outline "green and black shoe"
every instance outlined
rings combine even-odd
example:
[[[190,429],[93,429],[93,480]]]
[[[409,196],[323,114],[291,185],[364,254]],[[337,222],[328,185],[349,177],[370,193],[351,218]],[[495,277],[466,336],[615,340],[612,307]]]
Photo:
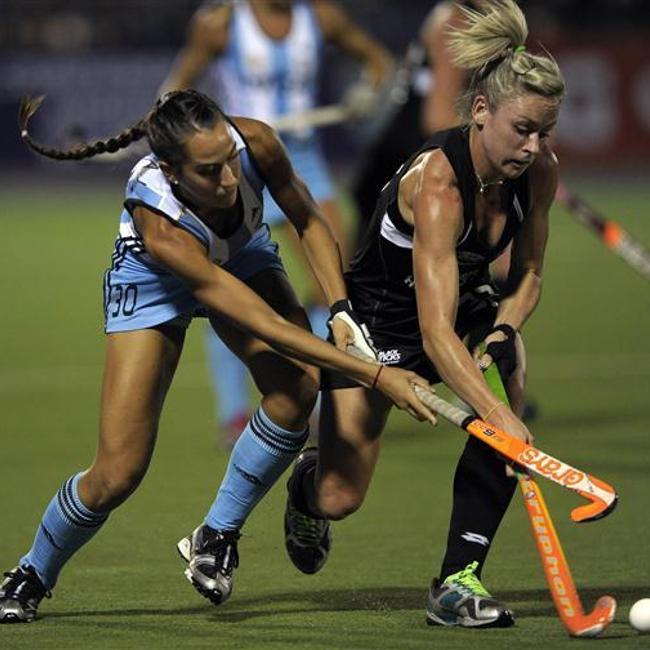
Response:
[[[292,474],[287,484],[288,494],[284,519],[285,545],[288,554],[292,562],[302,573],[313,574],[319,571],[327,560],[331,547],[331,535],[330,524],[327,519],[311,517],[299,511],[294,504],[292,497],[294,480],[301,476],[305,469],[316,465],[317,459],[317,448],[311,447],[303,450],[296,460]]]

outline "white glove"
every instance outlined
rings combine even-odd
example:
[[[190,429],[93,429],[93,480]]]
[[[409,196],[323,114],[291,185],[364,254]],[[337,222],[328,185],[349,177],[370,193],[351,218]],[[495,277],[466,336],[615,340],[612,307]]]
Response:
[[[379,93],[367,82],[359,81],[348,88],[344,94],[342,103],[352,118],[361,118],[367,116],[373,112],[377,106]]]
[[[334,322],[338,319],[345,323],[351,332],[347,345],[353,345],[370,358],[377,360],[377,354],[367,326],[361,322],[354,312],[351,304],[349,300],[340,300],[333,304],[330,311],[331,315],[328,324],[331,330]]]

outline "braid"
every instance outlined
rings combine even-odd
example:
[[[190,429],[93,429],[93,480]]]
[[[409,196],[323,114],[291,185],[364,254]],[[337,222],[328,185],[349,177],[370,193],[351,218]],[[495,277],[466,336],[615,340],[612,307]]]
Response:
[[[104,153],[113,153],[126,147],[133,142],[146,137],[149,147],[158,158],[174,165],[180,164],[185,158],[184,143],[192,134],[203,129],[211,128],[219,121],[225,118],[220,108],[211,98],[195,90],[184,90],[167,93],[157,101],[152,110],[138,122],[111,138],[77,145],[68,150],[63,150],[47,147],[36,141],[29,133],[28,126],[30,120],[40,107],[45,97],[24,97],[19,108],[18,122],[21,136],[25,143],[33,150],[44,156],[58,160],[80,160]]]
[[[46,147],[38,142],[29,134],[28,127],[29,121],[38,110],[45,99],[45,95],[34,98],[24,97],[20,104],[18,120],[21,137],[26,144],[33,150],[44,156],[58,160],[82,160],[103,153],[113,153],[128,146],[133,142],[145,137],[146,131],[147,118],[145,118],[111,138],[83,144],[79,144],[68,150],[62,150]]]

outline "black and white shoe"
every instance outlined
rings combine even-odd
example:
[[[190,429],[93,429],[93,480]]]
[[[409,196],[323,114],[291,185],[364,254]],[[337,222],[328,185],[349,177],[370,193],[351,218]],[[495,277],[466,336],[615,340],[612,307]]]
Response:
[[[192,534],[180,540],[177,545],[177,549],[182,558],[188,563],[185,574],[189,581],[199,593],[216,605],[224,603],[231,596],[233,585],[233,570],[238,567],[239,561],[237,546],[240,535],[238,531],[218,531],[204,524],[194,530]]]
[[[51,598],[51,594],[43,585],[33,568],[17,566],[13,570],[4,573],[5,579],[0,586],[0,624],[11,623],[29,623],[35,619],[38,606],[44,597]]]
[[[284,517],[285,547],[292,562],[302,573],[313,574],[319,571],[325,563],[331,548],[331,533],[329,520],[322,518],[314,518],[303,513],[296,508],[292,499],[292,487],[295,480],[301,478],[306,468],[311,465],[315,465],[317,461],[317,448],[311,447],[302,451],[296,460],[292,474],[287,483],[288,495]]]

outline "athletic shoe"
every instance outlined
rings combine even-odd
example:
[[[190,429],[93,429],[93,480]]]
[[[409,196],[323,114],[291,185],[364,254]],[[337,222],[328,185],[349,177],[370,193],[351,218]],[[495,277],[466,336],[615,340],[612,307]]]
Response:
[[[285,547],[292,562],[302,573],[313,574],[319,571],[326,562],[331,546],[331,534],[329,521],[324,518],[315,518],[304,514],[295,507],[292,498],[294,479],[302,477],[307,466],[317,464],[317,449],[313,446],[302,451],[296,460],[292,474],[287,483],[288,495],[284,517]]]
[[[44,597],[51,598],[51,594],[43,585],[33,568],[17,566],[11,571],[4,573],[5,579],[0,586],[0,623],[29,623],[35,619],[39,603]]]
[[[238,531],[218,531],[204,524],[195,529],[192,534],[180,540],[177,545],[177,549],[182,558],[188,563],[185,574],[189,581],[199,593],[216,605],[224,603],[231,596],[233,585],[233,570],[238,567],[239,561],[237,545],[240,535]]]
[[[481,583],[475,574],[479,562],[473,562],[464,569],[448,577],[441,584],[436,578],[429,592],[426,613],[428,624],[449,626],[458,625],[465,627],[511,627],[514,623],[514,617],[512,611],[503,604],[494,599]]]

